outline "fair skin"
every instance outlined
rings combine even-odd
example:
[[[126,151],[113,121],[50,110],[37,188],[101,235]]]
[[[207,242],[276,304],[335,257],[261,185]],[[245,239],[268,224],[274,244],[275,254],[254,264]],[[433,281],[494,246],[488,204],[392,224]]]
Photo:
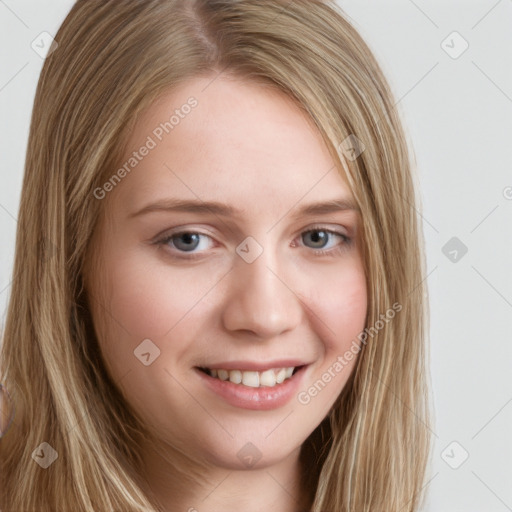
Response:
[[[299,213],[306,205],[340,199],[353,200],[315,126],[284,93],[222,76],[194,78],[165,94],[138,119],[129,141],[126,159],[145,143],[154,130],[193,95],[199,103],[159,142],[142,160],[103,200],[108,215],[97,234],[100,266],[88,286],[94,322],[107,369],[129,403],[163,442],[158,450],[141,447],[148,484],[166,512],[194,510],[201,512],[270,510],[296,512],[304,509],[311,498],[300,485],[299,448],[327,414],[356,364],[355,357],[332,378],[332,364],[345,353],[364,326],[367,309],[366,283],[361,254],[360,219],[356,209],[339,209],[329,212]],[[199,368],[242,370],[278,368],[301,367],[299,372],[272,387],[249,385],[254,374],[246,375],[248,386],[209,376]],[[241,211],[237,214],[152,209],[138,214],[145,206],[172,199],[221,202]],[[174,462],[197,468],[204,478],[179,485],[176,471],[161,454],[178,445],[183,455],[172,454]],[[306,403],[298,399],[330,370],[331,380]],[[147,363],[160,350],[159,356],[146,366],[134,353],[143,340],[152,340],[143,350]],[[274,400],[281,385],[284,390],[281,402]],[[251,396],[237,395],[235,388],[244,388]],[[249,262],[246,254],[257,257]],[[225,395],[216,384],[224,385]],[[252,236],[249,245],[241,243]]]

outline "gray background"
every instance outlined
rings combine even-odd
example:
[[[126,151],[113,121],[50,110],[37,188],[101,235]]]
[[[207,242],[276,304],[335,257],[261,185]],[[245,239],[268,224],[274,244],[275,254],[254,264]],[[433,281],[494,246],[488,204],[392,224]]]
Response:
[[[416,156],[423,211],[421,215],[426,240],[431,314],[431,376],[436,415],[433,434],[435,441],[428,485],[429,497],[425,510],[439,512],[512,512],[512,440],[512,382],[509,376],[512,359],[512,273],[509,266],[512,259],[512,139],[512,0],[451,1],[401,0],[380,2],[339,0],[340,5],[376,54],[390,82]],[[43,60],[31,46],[33,41],[44,48],[39,35],[44,31],[54,36],[73,2],[69,0],[0,0],[0,131],[0,236],[0,305],[3,325],[10,286],[17,216],[32,103]]]

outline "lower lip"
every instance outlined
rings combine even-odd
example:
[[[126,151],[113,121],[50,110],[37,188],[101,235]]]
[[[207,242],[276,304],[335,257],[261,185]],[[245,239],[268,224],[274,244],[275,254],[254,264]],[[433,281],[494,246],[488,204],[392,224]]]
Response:
[[[271,410],[284,406],[297,393],[297,389],[302,381],[307,366],[303,366],[291,377],[283,382],[272,387],[260,387],[256,388],[221,380],[210,376],[197,368],[195,370],[210,389],[234,407],[253,410]]]

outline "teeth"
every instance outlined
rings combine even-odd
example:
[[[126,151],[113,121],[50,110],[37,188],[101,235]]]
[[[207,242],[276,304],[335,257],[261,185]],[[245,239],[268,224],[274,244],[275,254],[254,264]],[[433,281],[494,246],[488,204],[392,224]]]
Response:
[[[224,381],[228,380],[235,384],[241,384],[246,386],[255,388],[262,387],[272,387],[283,382],[291,377],[295,368],[293,366],[288,368],[281,368],[269,369],[261,372],[253,371],[232,370],[218,369],[207,369],[209,375]]]
[[[255,371],[245,371],[242,375],[242,383],[246,386],[255,387],[259,387],[260,385],[260,380],[259,373]]]
[[[271,387],[275,385],[276,383],[276,376],[273,370],[266,370],[259,375],[259,385]]]
[[[224,381],[229,379],[229,373],[225,370],[220,369],[220,370],[217,371],[217,375],[211,375],[213,376],[217,376],[219,379]],[[216,370],[211,370],[214,371]]]
[[[240,384],[241,383],[243,378],[242,373],[241,371],[237,370],[233,370],[229,372],[226,371],[226,373],[229,373],[229,380],[234,383],[236,384]]]

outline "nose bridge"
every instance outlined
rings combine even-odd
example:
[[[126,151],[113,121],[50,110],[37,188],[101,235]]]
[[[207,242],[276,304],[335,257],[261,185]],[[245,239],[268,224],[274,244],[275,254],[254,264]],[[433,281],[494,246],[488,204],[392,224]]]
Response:
[[[269,241],[264,247],[249,236],[237,249],[237,255],[232,273],[232,283],[224,313],[224,321],[225,327],[231,330],[249,330],[261,337],[268,337],[277,336],[283,332],[293,328],[300,320],[300,305],[299,300],[283,276],[281,270],[286,262],[280,261],[278,252],[271,245]]]

